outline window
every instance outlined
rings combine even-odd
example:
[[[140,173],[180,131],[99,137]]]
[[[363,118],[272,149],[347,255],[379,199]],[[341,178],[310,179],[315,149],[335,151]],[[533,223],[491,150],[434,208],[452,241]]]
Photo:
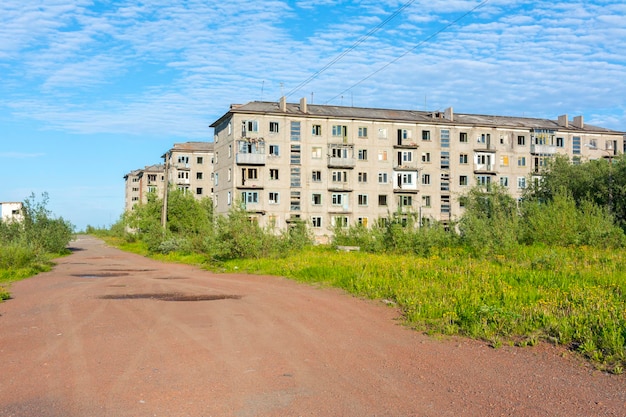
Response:
[[[315,159],[321,159],[322,157],[322,147],[312,147],[312,158]]]
[[[366,194],[359,194],[357,197],[358,205],[361,206],[367,206],[368,204],[368,195]]]
[[[188,164],[189,162],[189,158],[188,156],[180,155],[182,156],[178,156],[177,161],[180,164]]]
[[[378,139],[387,139],[387,129],[385,128],[379,128],[378,131]]]
[[[466,154],[460,154],[459,157],[459,163],[462,164],[468,164],[468,155]]]
[[[330,150],[330,154],[332,158],[348,158],[348,153],[350,149],[348,147],[338,146],[340,147],[335,146],[331,146]]]
[[[365,227],[369,226],[368,225],[368,218],[366,217],[360,217],[356,219],[358,220],[357,221],[358,225]]]
[[[422,205],[425,207],[430,207],[431,205],[431,196],[430,196],[424,195],[426,196],[422,196]]]
[[[450,147],[450,135],[449,130],[445,129],[443,129],[440,131],[440,135],[441,147],[448,148]]]
[[[197,157],[197,164],[203,164],[203,157]]]
[[[337,193],[333,193],[332,196],[332,205],[339,206],[343,205],[345,201],[346,203],[347,197],[347,196],[343,194]]]
[[[269,192],[269,204],[279,204],[279,193],[277,192]]]
[[[254,180],[258,178],[258,170],[255,168],[249,168],[246,170],[245,168],[243,171],[244,175],[244,179],[250,179]]]
[[[255,120],[249,120],[247,121],[243,121],[243,130],[242,134],[245,138],[247,132],[258,132],[258,122]]]
[[[525,189],[526,187],[526,178],[524,177],[518,177],[518,188],[521,189]]]
[[[449,191],[450,187],[449,178],[449,174],[447,173],[442,173],[440,179],[441,179],[440,184],[440,190],[443,191]]]
[[[520,167],[526,166],[526,158],[524,157],[518,157],[517,164]]]
[[[402,164],[412,162],[412,155],[413,155],[412,151],[401,151],[403,152],[398,152],[398,158],[400,163]]]
[[[301,126],[300,122],[292,121],[291,124],[290,137],[291,141],[300,141],[301,133]]]
[[[450,197],[448,196],[441,196],[441,213],[450,213]]]
[[[322,226],[322,218],[320,217],[314,216],[316,217],[311,217],[311,221],[313,229],[314,228],[321,228]]]
[[[290,163],[293,165],[297,165],[301,164],[301,155],[300,150],[301,152],[301,146],[299,145],[291,145],[291,147],[290,152],[291,150],[290,159]]]
[[[378,160],[381,161],[386,161],[387,159],[387,151],[383,150],[379,150],[378,153]]]
[[[312,181],[315,182],[321,182],[321,171],[312,171]]]
[[[431,179],[430,174],[422,174],[422,181],[421,181],[423,185],[430,185],[431,183]]]
[[[367,172],[359,172],[358,175],[358,182],[361,183],[366,183],[367,181]]]
[[[279,131],[279,123],[277,122],[269,122],[269,129],[270,133],[278,133]]]
[[[359,149],[358,152],[358,159],[360,160],[367,161],[367,149]]]
[[[272,156],[279,156],[279,145],[275,145],[271,144],[269,146],[269,155]]]
[[[441,169],[449,169],[450,167],[450,159],[449,152],[447,151],[443,151],[441,152],[440,163]]]
[[[345,228],[346,227],[348,227],[348,218],[345,216],[333,216],[332,221],[333,219],[333,226]]]
[[[398,184],[401,188],[404,185],[412,185],[413,183],[413,173],[401,173],[403,174],[398,174],[397,178],[398,180]]]
[[[518,136],[517,138],[517,142],[518,146],[525,146],[525,136]]]
[[[476,177],[477,183],[478,185],[483,186],[489,186],[491,182],[491,176],[485,175],[479,175]]]
[[[573,154],[577,155],[581,154],[581,139],[579,136],[575,136],[572,138]]]
[[[403,195],[399,196],[399,205],[402,207],[408,206],[412,206],[412,196],[408,195]]]
[[[422,162],[425,163],[430,163],[431,159],[430,154],[429,152],[426,152],[422,153]]]
[[[246,204],[251,204],[258,203],[259,199],[258,200],[259,194],[257,191],[244,191],[246,192],[242,192],[242,202]]]
[[[189,177],[189,172],[185,171],[179,171],[177,177],[178,175],[178,179],[188,179]],[[155,174],[154,179],[150,179],[154,181],[156,180],[156,176]]]
[[[386,206],[388,205],[387,200],[387,195],[383,195],[385,194],[381,195],[378,195],[378,205],[381,206]]]
[[[388,182],[388,174],[385,172],[379,172],[378,177],[378,182],[381,184],[387,184]]]
[[[508,187],[508,177],[504,176],[505,177],[500,177],[500,185],[503,187]]]
[[[462,176],[459,176],[459,185],[463,186],[467,186],[468,184],[468,176],[464,175],[460,175]]]
[[[347,126],[341,125],[333,125],[332,128],[332,136],[337,137],[347,137]]]
[[[215,173],[214,176],[214,185],[217,186],[218,186],[218,173]]]
[[[361,138],[367,138],[368,134],[368,128],[366,127],[359,127],[358,130],[358,137]]]
[[[278,180],[279,178],[279,173],[278,169],[271,169],[270,168],[269,173],[270,180]]]
[[[198,180],[202,180],[203,178],[203,173],[201,172],[197,172],[196,175],[196,179]]]
[[[293,187],[300,187],[301,185],[301,172],[300,168],[296,167],[292,167],[290,171],[290,186]]]
[[[398,129],[398,137],[399,143],[403,140],[411,139],[412,137],[412,131],[407,129]]]
[[[312,194],[312,204],[315,205],[321,205],[322,201],[322,197],[321,194],[317,193],[313,193],[315,194]]]
[[[290,196],[290,210],[293,211],[300,211],[300,202],[301,196],[300,191],[291,191]]]
[[[315,136],[321,136],[322,132],[322,130],[321,125],[313,125],[312,128],[312,135]]]
[[[227,173],[227,180],[229,183],[232,179],[232,169],[230,168],[228,168]]]
[[[559,147],[564,147],[564,138],[560,137],[557,137],[556,140],[556,146]]]
[[[422,130],[422,140],[425,141],[430,141],[430,131],[428,130]]]
[[[509,165],[509,156],[507,155],[501,155],[500,158],[500,166],[503,167],[508,167]]]
[[[468,141],[468,136],[467,132],[460,132],[459,141],[462,143],[467,143]]]
[[[343,182],[343,183],[347,182],[347,171],[332,171],[332,182]]]

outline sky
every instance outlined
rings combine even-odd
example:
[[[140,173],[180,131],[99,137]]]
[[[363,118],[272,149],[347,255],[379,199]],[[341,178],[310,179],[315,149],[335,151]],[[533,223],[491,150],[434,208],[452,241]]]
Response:
[[[284,95],[290,103],[306,97],[309,103],[414,110],[442,110],[452,105],[455,112],[535,117],[554,119],[563,114],[584,116],[585,123],[626,132],[626,3],[620,0],[564,1],[493,0],[372,0],[354,1],[332,0],[203,0],[96,1],[84,0],[2,0],[0,10],[0,202],[21,201],[34,194],[38,201],[47,192],[49,211],[83,231],[86,226],[107,227],[118,220],[124,209],[124,174],[162,161],[161,156],[177,142],[213,140],[210,124],[228,111],[230,104],[257,101],[278,101]]]

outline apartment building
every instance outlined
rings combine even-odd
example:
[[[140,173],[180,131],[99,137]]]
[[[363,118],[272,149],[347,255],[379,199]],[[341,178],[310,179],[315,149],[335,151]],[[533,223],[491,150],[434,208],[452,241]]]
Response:
[[[187,142],[183,143],[175,143],[173,147],[162,156],[164,160],[166,172],[166,176],[171,184],[180,190],[191,193],[197,198],[212,197],[213,179],[213,162],[214,144],[207,142]]]
[[[134,170],[124,176],[125,182],[125,210],[129,211],[137,204],[145,204],[149,193],[154,192],[161,198],[163,197],[166,183],[165,178],[168,178],[167,185],[191,193],[197,198],[212,197],[213,173],[213,143],[205,142],[186,142],[184,143],[175,143],[172,148],[162,155],[163,164],[150,165],[138,170]]]
[[[136,204],[145,204],[148,200],[148,194],[152,192],[162,197],[165,183],[165,166],[161,164],[145,166],[143,169],[134,170],[124,176],[125,182],[125,211],[131,211]]]
[[[214,129],[214,200],[217,213],[226,214],[233,204],[242,204],[250,214],[250,218],[263,226],[274,226],[281,230],[297,218],[308,222],[319,241],[326,240],[335,226],[366,225],[391,214],[419,216],[420,220],[451,221],[463,212],[458,197],[475,185],[499,184],[509,189],[513,196],[519,197],[549,158],[558,153],[568,155],[575,161],[612,156],[624,151],[624,133],[585,124],[582,115],[570,120],[566,114],[555,120],[519,117],[455,114],[451,107],[441,112],[346,107],[308,104],[304,98],[298,103],[287,103],[284,98],[277,102],[251,102],[244,105],[232,105],[226,113],[211,125]]]

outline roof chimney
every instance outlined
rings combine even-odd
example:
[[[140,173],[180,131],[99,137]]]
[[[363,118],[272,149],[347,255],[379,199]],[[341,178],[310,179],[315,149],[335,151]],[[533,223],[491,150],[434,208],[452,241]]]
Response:
[[[308,111],[307,102],[305,97],[304,97],[300,99],[300,109],[302,113],[308,113]]]
[[[452,107],[448,107],[444,112],[444,118],[452,122],[454,121],[454,114],[453,109]]]
[[[564,115],[558,116],[558,123],[559,125],[564,127],[567,128],[569,127],[569,122],[568,115],[566,114]]]
[[[584,128],[584,125],[583,116],[581,115],[579,116],[574,117],[573,122],[572,124],[576,127],[582,129]]]
[[[283,96],[280,98],[279,107],[280,111],[285,112],[286,112],[286,98],[287,97]]]

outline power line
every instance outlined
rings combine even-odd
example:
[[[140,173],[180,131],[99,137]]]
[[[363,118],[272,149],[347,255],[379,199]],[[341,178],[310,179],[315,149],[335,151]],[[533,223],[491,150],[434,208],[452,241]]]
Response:
[[[309,83],[337,62],[346,55],[353,50],[401,13],[404,10],[412,4],[416,0],[411,0],[404,4],[386,19],[356,41],[354,44],[332,60],[319,70],[288,92],[284,97],[288,97],[296,92]]]
[[[417,49],[441,33],[454,26],[463,19],[478,9],[486,4],[490,0],[484,0],[476,6],[453,21],[438,30],[420,42],[415,46],[370,74],[324,103],[327,104],[332,101],[341,96],[348,91],[381,72],[385,69],[413,51]]]

